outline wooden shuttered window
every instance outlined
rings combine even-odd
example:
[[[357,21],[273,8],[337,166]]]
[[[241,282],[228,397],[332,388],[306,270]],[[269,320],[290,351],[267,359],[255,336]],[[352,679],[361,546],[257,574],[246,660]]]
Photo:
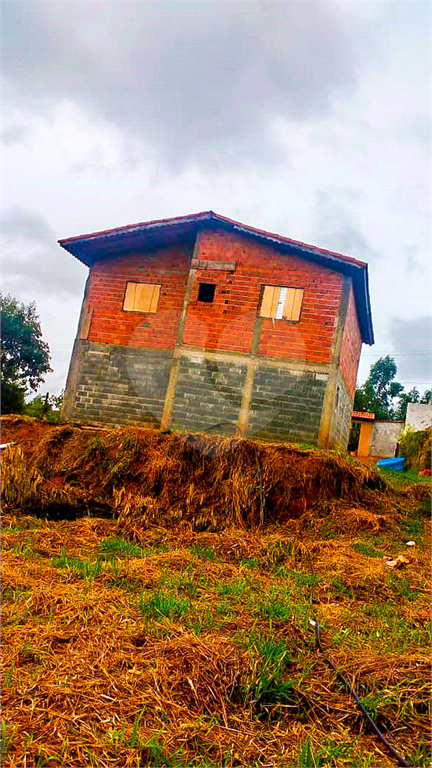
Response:
[[[126,291],[123,306],[123,310],[128,311],[149,312],[156,313],[160,294],[161,285],[132,282],[127,282]]]
[[[279,289],[275,287],[265,285],[261,304],[260,315],[264,317],[274,317],[276,312],[277,305],[279,296]]]
[[[263,293],[260,311],[260,316],[278,319],[283,319],[296,322],[299,321],[304,289],[291,287],[265,286]]]

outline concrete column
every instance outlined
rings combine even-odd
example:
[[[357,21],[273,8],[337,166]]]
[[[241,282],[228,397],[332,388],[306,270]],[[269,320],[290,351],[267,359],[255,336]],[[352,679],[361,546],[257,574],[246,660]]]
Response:
[[[343,335],[348,309],[350,291],[352,279],[348,276],[344,276],[342,293],[337,322],[337,325],[333,347],[333,352],[324,399],[318,441],[319,447],[325,447],[329,446],[329,441],[332,419],[335,406],[335,401],[337,386],[337,382]]]
[[[247,369],[245,380],[242,391],[242,398],[237,425],[239,431],[242,436],[245,437],[247,433],[249,416],[249,410],[252,397],[253,386],[255,374],[255,365],[249,365]]]
[[[181,359],[181,352],[179,348],[183,342],[184,329],[187,317],[187,313],[194,284],[197,270],[196,268],[191,267],[189,273],[183,305],[177,333],[176,342],[171,367],[162,416],[160,428],[163,430],[168,428],[171,421],[172,411],[177,383],[179,366]],[[192,264],[198,259],[200,240],[200,231],[198,231],[195,241],[192,257]]]

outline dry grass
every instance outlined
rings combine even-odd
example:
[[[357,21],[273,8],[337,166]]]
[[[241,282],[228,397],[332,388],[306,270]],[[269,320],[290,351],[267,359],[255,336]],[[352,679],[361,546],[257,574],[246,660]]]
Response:
[[[407,483],[401,491],[389,489],[378,475],[335,454],[301,450],[291,446],[257,446],[233,440],[231,457],[219,451],[216,437],[206,443],[216,454],[192,452],[191,445],[172,436],[134,430],[95,435],[66,427],[50,431],[39,444],[24,443],[6,456],[5,476],[7,508],[3,516],[2,590],[3,634],[2,639],[3,765],[13,768],[40,766],[269,766],[393,766],[392,761],[365,726],[359,711],[315,650],[309,619],[315,611],[321,621],[323,645],[347,678],[353,682],[384,734],[413,766],[429,766],[429,611],[430,569],[428,520],[419,508],[424,492]],[[122,487],[116,519],[82,516],[72,520],[45,520],[46,513],[83,514],[86,486],[92,514],[101,507],[110,515]],[[159,514],[126,507],[125,494],[144,485]],[[259,454],[265,498],[265,527],[257,527],[260,500],[255,451]],[[401,553],[410,560],[404,569],[388,569],[381,556]],[[197,515],[208,515],[211,507],[220,511],[203,532]],[[183,512],[178,523],[169,513],[169,502]],[[221,486],[224,482],[241,499],[234,502]],[[206,488],[205,498],[198,507],[196,494]],[[414,549],[406,546],[408,538],[417,541]],[[125,440],[132,446],[129,462]],[[190,456],[190,473],[183,476]]]
[[[333,505],[340,502],[361,508],[359,524],[369,515],[395,514],[398,500],[379,473],[369,466],[351,461],[336,452],[302,449],[290,444],[262,444],[247,440],[195,434],[187,435],[164,434],[152,429],[89,431],[64,425],[51,429],[38,440],[28,440],[6,449],[3,461],[3,499],[9,510],[24,512],[36,509],[49,518],[72,518],[86,514],[117,517],[122,531],[139,536],[139,530],[155,524],[167,526],[186,521],[198,530],[220,530],[233,525],[249,529],[258,524],[263,513],[266,523],[278,523],[301,516],[319,507],[323,515],[333,511]]]
[[[312,551],[315,573],[314,596],[326,646],[344,673],[354,682],[385,733],[402,753],[416,757],[415,765],[428,765],[428,555],[423,532],[418,538],[416,554],[403,572],[391,573],[382,560],[355,551],[354,544],[377,545],[374,533],[326,539],[288,527],[253,534],[231,529],[220,534],[156,529],[142,535],[142,552],[127,554],[130,542],[118,538],[116,521],[83,518],[73,522],[47,522],[5,515],[3,523],[3,705],[6,728],[4,766],[270,765],[392,765],[374,738],[365,732],[360,714],[314,650],[313,637],[309,629],[311,576],[303,551]],[[386,552],[404,548],[403,536],[393,529]],[[82,564],[99,562],[101,570],[85,573]]]

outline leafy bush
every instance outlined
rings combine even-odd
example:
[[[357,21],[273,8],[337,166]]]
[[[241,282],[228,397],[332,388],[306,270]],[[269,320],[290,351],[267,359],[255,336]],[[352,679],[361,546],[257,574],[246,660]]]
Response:
[[[39,419],[45,419],[51,423],[57,423],[60,419],[61,409],[63,401],[63,392],[58,396],[48,394],[44,395],[38,395],[30,402],[24,406],[24,413],[29,416]]]
[[[421,431],[415,431],[410,428],[404,429],[399,438],[399,454],[405,458],[406,469],[414,469],[418,471],[431,468],[431,427]]]

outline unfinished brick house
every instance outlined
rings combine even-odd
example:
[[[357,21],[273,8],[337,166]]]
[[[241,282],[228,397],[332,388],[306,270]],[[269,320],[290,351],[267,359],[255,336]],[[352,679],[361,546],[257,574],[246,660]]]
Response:
[[[366,264],[352,258],[252,228],[209,211],[197,214],[143,223],[61,240],[60,245],[90,268],[66,389],[64,415],[78,421],[116,425],[149,425],[185,431],[214,428],[217,433],[250,435],[262,439],[310,442],[323,446],[347,446],[356,378],[362,343],[373,344],[373,336]]]

